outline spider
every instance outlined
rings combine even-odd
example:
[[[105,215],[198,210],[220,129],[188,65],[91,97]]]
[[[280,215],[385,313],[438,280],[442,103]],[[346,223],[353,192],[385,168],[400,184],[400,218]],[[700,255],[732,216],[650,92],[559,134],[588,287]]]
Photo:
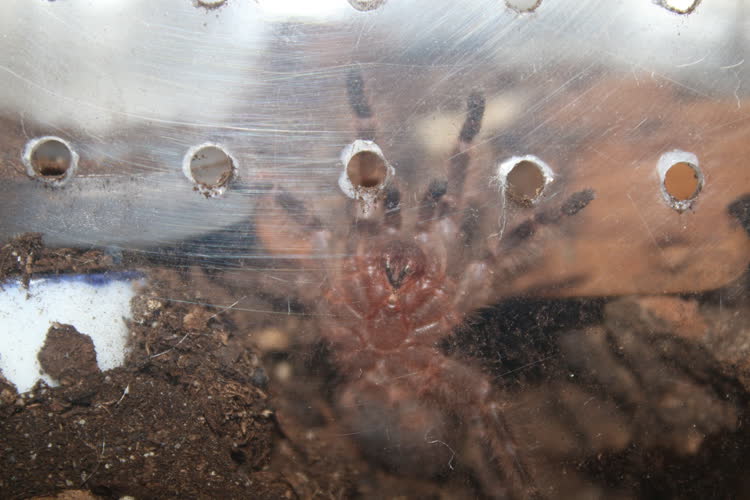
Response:
[[[502,297],[507,285],[539,255],[535,242],[584,208],[595,196],[589,189],[572,195],[564,202],[544,211],[534,210],[529,199],[526,204],[535,213],[507,230],[501,238],[486,231],[493,218],[487,216],[491,205],[465,196],[464,186],[485,110],[485,97],[477,91],[467,97],[465,118],[446,168],[447,177],[435,176],[424,190],[417,210],[403,211],[399,183],[376,144],[377,126],[360,71],[354,70],[347,76],[346,87],[358,137],[342,181],[350,186],[352,221],[342,230],[341,224],[328,224],[301,200],[283,188],[274,188],[265,199],[280,215],[271,222],[256,221],[257,234],[268,252],[281,257],[293,246],[306,258],[293,261],[302,271],[303,263],[324,262],[323,269],[305,269],[291,287],[298,299],[314,311],[323,340],[330,346],[334,363],[344,379],[332,402],[343,424],[350,429],[364,455],[400,473],[434,476],[447,472],[459,460],[470,463],[485,491],[498,498],[523,498],[537,495],[532,476],[503,414],[504,406],[491,380],[467,361],[446,356],[438,344],[479,309]],[[475,452],[462,453],[462,443],[471,443]],[[497,188],[488,188],[497,197]]]

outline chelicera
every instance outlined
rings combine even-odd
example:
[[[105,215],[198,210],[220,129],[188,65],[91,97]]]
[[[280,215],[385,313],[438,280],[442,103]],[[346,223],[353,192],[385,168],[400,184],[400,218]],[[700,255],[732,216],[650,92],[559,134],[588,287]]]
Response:
[[[293,247],[298,258],[288,260],[304,270],[294,279],[285,278],[286,289],[314,313],[322,339],[329,345],[333,360],[343,379],[333,402],[339,418],[350,431],[364,455],[399,473],[432,476],[444,473],[460,461],[470,464],[485,492],[497,497],[527,497],[537,494],[515,436],[503,417],[504,402],[499,399],[490,379],[471,363],[447,356],[438,345],[474,312],[503,296],[508,284],[538,255],[535,242],[581,210],[594,198],[589,190],[573,194],[563,202],[532,214],[500,236],[487,233],[493,218],[484,213],[489,205],[463,195],[475,139],[480,132],[486,101],[479,91],[467,96],[465,117],[443,177],[436,175],[421,193],[417,210],[403,211],[398,176],[387,182],[370,169],[359,176],[374,196],[368,203],[341,199],[351,216],[349,225],[329,224],[302,200],[282,187],[275,187],[266,199],[277,215],[272,221],[256,220],[257,233],[269,254],[285,259]],[[359,141],[377,140],[377,125],[360,71],[351,71],[345,83]],[[498,197],[498,188],[487,186],[487,197]],[[471,443],[472,453],[464,444]]]

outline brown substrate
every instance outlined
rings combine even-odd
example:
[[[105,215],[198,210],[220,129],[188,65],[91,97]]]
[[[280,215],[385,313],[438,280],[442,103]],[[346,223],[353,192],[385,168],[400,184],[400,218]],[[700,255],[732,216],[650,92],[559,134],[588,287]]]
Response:
[[[60,380],[61,387],[38,386],[21,396],[0,376],[0,498],[28,498],[66,493],[71,498],[105,497],[168,498],[477,498],[491,496],[478,476],[470,454],[483,444],[455,441],[449,470],[435,478],[410,478],[362,458],[357,435],[342,425],[342,409],[331,403],[346,384],[320,337],[314,316],[263,313],[289,309],[287,300],[252,288],[249,282],[229,279],[231,271],[182,266],[150,267],[140,262],[149,282],[134,298],[130,351],[125,366],[101,374],[93,363],[95,356],[88,336],[69,325],[53,325],[39,357],[45,371]],[[742,498],[749,485],[743,475],[750,465],[750,437],[747,412],[750,390],[750,326],[748,282],[747,277],[721,290],[702,295],[583,300],[509,300],[483,311],[442,345],[445,354],[478,367],[495,383],[496,396],[537,489],[549,498]],[[35,236],[26,236],[3,247],[0,263],[14,251],[32,264],[6,268],[6,274],[29,277],[44,268],[59,272],[81,272],[81,250],[45,249]],[[95,271],[105,270],[106,254],[92,253]]]
[[[39,356],[43,369],[60,380],[61,387],[50,388],[41,383],[29,392],[18,396],[11,384],[0,378],[0,498],[23,498],[54,494],[67,489],[85,489],[106,497],[134,496],[139,498],[198,497],[233,498],[282,498],[290,496],[290,487],[278,476],[261,471],[269,461],[274,431],[273,413],[265,387],[267,380],[255,350],[242,337],[241,332],[224,317],[208,307],[154,298],[164,295],[163,283],[156,277],[134,300],[134,316],[131,322],[132,348],[125,366],[101,374],[94,364],[95,358],[90,339],[69,325],[52,325]],[[35,238],[29,235],[9,245],[22,255],[31,256],[32,266],[49,254],[61,259],[49,267],[57,271],[70,271],[82,254],[78,251],[50,250],[39,247]],[[28,278],[28,269],[21,269],[20,274]]]
[[[12,277],[20,279],[26,286],[34,275],[44,275],[70,273],[84,273],[110,270],[116,267],[111,256],[100,250],[64,249],[49,248],[44,246],[41,233],[25,233],[0,246],[0,286],[4,280]]]

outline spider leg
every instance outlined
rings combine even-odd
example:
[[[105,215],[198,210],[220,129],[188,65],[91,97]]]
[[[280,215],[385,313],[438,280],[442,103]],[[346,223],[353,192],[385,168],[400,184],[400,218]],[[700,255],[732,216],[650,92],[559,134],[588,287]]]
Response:
[[[467,107],[465,119],[449,160],[447,180],[441,179],[433,179],[428,186],[422,198],[419,213],[417,225],[418,229],[426,229],[434,220],[443,218],[455,212],[457,206],[463,195],[464,184],[471,158],[470,149],[473,142],[480,131],[485,109],[485,97],[476,91],[467,98]]]
[[[480,404],[479,414],[475,424],[469,430],[470,436],[475,437],[475,442],[484,444],[484,450],[478,449],[474,450],[476,456],[473,460],[476,464],[474,468],[485,491],[493,498],[500,498],[537,499],[541,497],[533,481],[529,463],[524,459],[517,439],[512,431],[500,405],[494,401],[487,401]],[[482,451],[490,455],[484,458]]]
[[[466,314],[488,304],[493,290],[492,285],[494,281],[494,272],[488,262],[481,260],[477,260],[469,263],[466,267],[458,283],[454,301],[454,305],[460,313]]]
[[[460,269],[463,263],[468,262],[486,260],[488,256],[486,230],[489,226],[488,202],[471,199],[467,201],[464,207],[453,217],[456,230],[452,243],[452,251],[449,264],[450,269]]]
[[[400,204],[401,196],[399,189],[395,186],[391,185],[386,188],[385,202],[384,205],[385,210],[384,215],[384,227],[397,231],[401,229],[402,223],[402,217]]]
[[[454,304],[459,312],[466,314],[497,299],[507,287],[508,282],[516,278],[541,258],[546,244],[562,221],[566,218],[574,216],[586,207],[594,198],[594,191],[587,189],[573,194],[561,205],[555,209],[541,212],[521,222],[508,231],[494,248],[489,248],[477,235],[482,215],[481,207],[462,221],[460,235],[464,240],[463,257],[470,262],[463,267],[458,282]]]
[[[303,200],[282,188],[275,188],[262,198],[258,205],[259,212],[255,218],[255,231],[267,252],[261,286],[278,294],[297,297],[305,293],[315,295],[316,291],[308,284],[320,279],[321,268],[326,262],[321,258],[331,253],[331,232]]]
[[[566,218],[573,217],[586,207],[595,197],[595,193],[591,188],[573,193],[558,208],[539,212],[533,216],[524,220],[512,228],[490,249],[494,263],[493,267],[497,274],[496,279],[500,279],[506,282],[512,280],[540,258],[543,251],[543,244],[551,238]]]
[[[356,207],[350,209],[355,215],[352,221],[352,225],[347,245],[347,251],[351,253],[356,253],[364,250],[363,245],[369,245],[369,239],[381,236],[384,230],[387,234],[394,234],[399,232],[402,226],[401,199],[401,193],[397,186],[391,184],[385,187],[385,193],[383,197],[383,203],[376,206],[376,212],[379,216],[374,216],[370,218],[360,218],[356,216],[357,212]]]
[[[500,251],[510,251],[525,243],[536,235],[546,227],[552,227],[560,223],[562,219],[576,215],[588,205],[595,197],[594,191],[590,189],[586,189],[581,191],[573,193],[557,210],[539,212],[532,217],[525,220],[510,230],[506,237],[500,240]]]
[[[458,206],[463,197],[464,184],[471,158],[470,147],[480,131],[485,109],[485,98],[480,93],[474,92],[467,99],[467,107],[465,119],[449,162],[447,180],[433,179],[428,186],[422,198],[417,218],[417,231],[422,233],[422,238],[434,241],[438,239],[445,250],[446,267],[449,272],[463,268],[458,262],[470,261],[460,281],[456,302],[459,311],[465,312],[476,306],[476,300],[484,301],[489,293],[489,285],[491,281],[487,276],[489,271],[485,263],[480,261],[486,251],[484,242],[479,239],[479,229],[484,211],[475,203],[471,203],[460,212],[459,221],[455,220]],[[427,231],[434,233],[428,237]]]
[[[275,201],[278,206],[283,209],[291,220],[298,225],[303,226],[313,231],[321,230],[323,226],[321,221],[316,215],[312,213],[303,201],[284,189],[279,189],[275,195]]]
[[[442,209],[441,202],[446,194],[448,185],[446,181],[437,179],[433,179],[428,186],[422,197],[418,212],[417,229],[426,229],[431,226],[434,221],[442,216]]]
[[[501,396],[482,373],[457,360],[446,358],[436,358],[427,372],[429,375],[422,388],[423,394],[434,397],[440,404],[442,408],[452,408],[462,419],[467,427],[469,448],[465,452],[482,485],[484,493],[493,498],[514,499],[539,497],[533,479],[532,464],[528,462],[525,451],[505,415],[507,410],[501,402]]]
[[[483,95],[477,92],[470,94],[467,100],[467,108],[466,117],[460,132],[457,143],[450,158],[448,182],[449,190],[454,196],[461,196],[469,164],[471,160],[470,151],[469,151],[474,140],[480,132],[485,110],[485,99]]]
[[[372,108],[369,103],[365,90],[364,82],[360,68],[354,68],[348,73],[346,84],[349,104],[355,117],[356,123],[357,138],[368,140],[374,140],[376,133],[376,124]]]

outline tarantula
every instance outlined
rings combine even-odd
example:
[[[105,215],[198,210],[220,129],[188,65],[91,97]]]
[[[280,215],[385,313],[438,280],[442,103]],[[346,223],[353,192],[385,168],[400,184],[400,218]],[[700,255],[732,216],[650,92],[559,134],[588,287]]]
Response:
[[[504,405],[488,377],[475,367],[446,356],[438,344],[472,313],[502,296],[509,282],[539,255],[533,242],[585,207],[594,197],[589,189],[572,195],[562,204],[527,218],[500,237],[484,234],[487,206],[466,198],[463,191],[474,140],[480,132],[486,101],[479,91],[468,96],[466,116],[447,168],[447,178],[430,180],[417,210],[404,214],[398,182],[374,142],[378,130],[359,70],[348,75],[346,86],[358,136],[341,180],[351,188],[353,223],[344,237],[333,237],[337,229],[326,224],[301,199],[278,187],[266,198],[282,215],[272,222],[256,221],[258,235],[272,256],[286,253],[295,235],[306,235],[297,246],[300,252],[327,264],[326,269],[311,271],[316,279],[299,279],[293,283],[294,293],[317,313],[323,338],[330,346],[335,364],[345,380],[333,402],[341,419],[351,430],[364,454],[402,473],[435,476],[462,459],[458,435],[478,445],[482,452],[469,460],[485,490],[495,497],[534,497],[535,487],[514,437],[503,416]]]

